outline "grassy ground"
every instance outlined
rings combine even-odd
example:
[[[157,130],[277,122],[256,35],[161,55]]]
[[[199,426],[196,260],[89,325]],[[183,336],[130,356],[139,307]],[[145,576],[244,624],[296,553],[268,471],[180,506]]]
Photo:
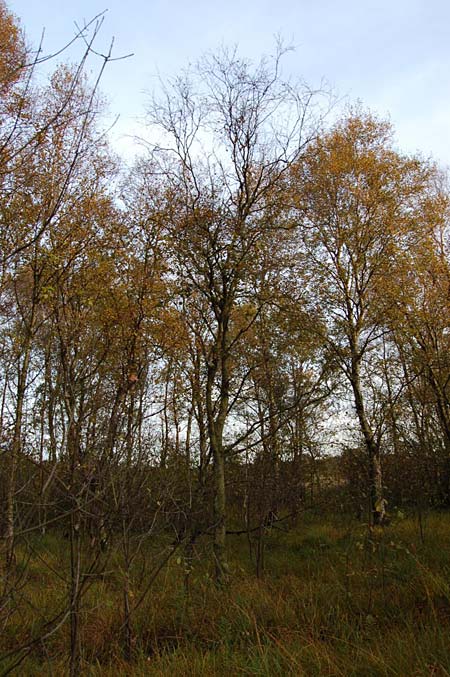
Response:
[[[290,531],[273,530],[267,537],[265,578],[256,579],[244,536],[231,538],[232,583],[227,591],[216,591],[199,545],[190,579],[188,596],[184,585],[185,561],[176,555],[158,579],[134,616],[134,656],[131,664],[124,661],[121,645],[121,576],[119,560],[109,562],[111,574],[93,583],[83,602],[82,620],[83,676],[172,675],[183,677],[226,675],[288,675],[360,677],[381,676],[417,677],[450,675],[450,514],[427,515],[421,532],[416,518],[398,515],[386,529],[369,534],[368,528],[356,523],[309,518]],[[2,655],[16,642],[39,628],[39,612],[49,616],[64,604],[67,586],[58,576],[68,544],[48,536],[36,544],[37,555],[28,563],[20,613],[14,614],[0,643]],[[43,645],[38,645],[12,675],[66,675],[68,631],[66,624]],[[6,661],[0,663],[0,675],[8,666]]]

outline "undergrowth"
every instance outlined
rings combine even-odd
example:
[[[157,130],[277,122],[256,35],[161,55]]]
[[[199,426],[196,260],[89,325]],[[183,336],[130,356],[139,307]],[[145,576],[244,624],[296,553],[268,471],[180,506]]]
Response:
[[[193,565],[187,569],[184,556],[172,557],[132,616],[133,654],[130,662],[123,658],[122,573],[119,550],[110,557],[107,571],[92,581],[83,600],[81,612],[83,676],[161,675],[198,676],[230,675],[380,677],[450,676],[450,515],[430,514],[420,530],[416,519],[399,514],[386,529],[371,530],[358,523],[309,518],[289,530],[273,529],[266,534],[264,577],[256,578],[245,537],[230,537],[231,583],[226,590],[217,590],[212,580],[208,552],[211,544],[199,542],[195,547]],[[35,644],[18,666],[8,673],[17,656],[4,657],[29,636],[38,635],[44,621],[64,609],[68,591],[63,572],[67,546],[61,537],[50,535],[35,540],[31,554],[18,558],[17,567],[23,566],[23,580],[17,591],[17,612],[12,614],[0,639],[1,654],[0,673],[25,676],[67,674],[68,627],[66,622],[44,642]],[[131,587],[131,597],[142,592]]]

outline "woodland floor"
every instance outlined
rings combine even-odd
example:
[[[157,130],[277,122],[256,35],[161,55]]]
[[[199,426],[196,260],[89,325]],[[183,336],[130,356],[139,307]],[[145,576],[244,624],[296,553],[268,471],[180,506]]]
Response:
[[[211,577],[211,563],[199,544],[187,594],[184,582],[185,562],[175,555],[158,578],[133,617],[134,631],[134,655],[131,662],[124,661],[121,645],[122,602],[120,565],[110,558],[109,575],[93,582],[84,599],[81,613],[83,676],[167,675],[184,677],[226,675],[380,677],[450,676],[450,514],[439,513],[427,514],[420,525],[416,516],[398,513],[387,528],[371,533],[359,522],[308,517],[287,533],[276,528],[267,534],[264,578],[256,579],[245,537],[230,537],[232,582],[227,590],[216,590]],[[27,562],[23,588],[16,593],[25,596],[0,639],[0,653],[3,657],[17,642],[39,632],[40,624],[60,608],[67,593],[67,583],[58,576],[68,542],[49,534],[35,541],[33,557]],[[0,673],[20,676],[67,675],[68,628],[66,624],[43,645],[39,643],[11,673],[12,658],[0,661]]]

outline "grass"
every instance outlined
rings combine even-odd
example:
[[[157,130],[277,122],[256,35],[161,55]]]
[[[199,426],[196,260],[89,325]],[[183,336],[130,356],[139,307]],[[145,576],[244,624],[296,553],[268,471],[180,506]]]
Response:
[[[133,618],[134,654],[131,663],[123,660],[121,624],[121,581],[119,553],[112,556],[108,564],[109,574],[94,580],[83,601],[82,614],[83,675],[96,676],[161,675],[198,676],[230,675],[380,677],[450,676],[450,514],[430,514],[426,519],[423,541],[415,518],[396,518],[388,528],[371,533],[358,523],[310,518],[286,533],[274,529],[267,535],[265,577],[256,579],[244,537],[230,539],[232,579],[229,589],[218,591],[211,580],[210,562],[204,555],[210,544],[199,544],[187,594],[183,583],[185,571],[182,557],[172,559],[149,592]],[[67,546],[51,534],[34,543],[34,553],[24,570],[24,584],[18,594],[22,596],[0,640],[1,653],[40,629],[40,614],[49,616],[64,606],[68,587],[54,571],[63,570]],[[35,648],[12,674],[23,676],[67,674],[68,625],[64,625],[46,643]],[[132,579],[136,597],[140,592],[137,567]],[[6,670],[6,661],[0,663],[0,674]]]

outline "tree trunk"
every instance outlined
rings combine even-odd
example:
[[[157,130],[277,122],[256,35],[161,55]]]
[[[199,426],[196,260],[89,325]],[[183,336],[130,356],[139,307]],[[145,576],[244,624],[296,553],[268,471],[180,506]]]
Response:
[[[213,460],[213,476],[214,498],[213,516],[214,540],[213,546],[215,565],[215,577],[217,585],[222,588],[228,581],[229,573],[226,551],[226,495],[225,472],[225,455],[223,447],[223,435],[225,423],[228,412],[230,383],[229,372],[229,355],[227,342],[228,326],[228,316],[224,311],[219,322],[218,333],[211,360],[208,366],[208,372],[206,388],[206,403],[210,449]],[[218,398],[214,403],[213,392],[218,374],[220,378]]]
[[[7,571],[10,569],[14,561],[15,519],[15,502],[16,478],[22,443],[22,428],[23,410],[25,399],[26,385],[30,360],[31,350],[31,332],[27,340],[22,363],[19,369],[18,376],[16,410],[13,437],[11,448],[7,479],[6,512],[5,547],[5,562]]]
[[[379,445],[376,440],[367,417],[364,401],[360,378],[360,366],[358,361],[355,357],[352,361],[352,366],[351,383],[354,396],[355,406],[368,457],[369,475],[370,517],[370,521],[371,525],[381,524],[384,516],[384,506],[381,463]]]
[[[213,471],[214,483],[214,509],[213,513],[214,527],[214,539],[213,548],[215,564],[215,575],[216,581],[219,586],[225,585],[228,579],[229,570],[226,553],[226,498],[225,475],[225,460],[221,445],[214,434],[211,439],[214,465]]]

